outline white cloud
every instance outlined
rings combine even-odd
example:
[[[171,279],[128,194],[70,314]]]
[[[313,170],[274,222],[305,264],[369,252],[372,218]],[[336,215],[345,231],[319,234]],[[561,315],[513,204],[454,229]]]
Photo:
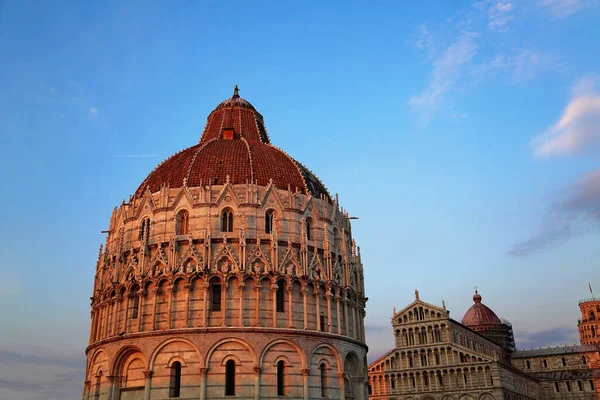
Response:
[[[464,73],[464,67],[472,62],[473,58],[477,51],[478,45],[475,40],[478,34],[470,32],[462,32],[455,42],[445,49],[441,55],[434,60],[433,64],[432,79],[426,88],[419,94],[413,97],[409,100],[410,110],[422,112],[428,118],[436,109],[446,93],[453,88],[456,83]]]
[[[540,4],[544,7],[556,18],[563,18],[573,14],[586,8],[596,6],[600,3],[598,0],[540,0]]]
[[[597,149],[600,145],[600,95],[593,90],[593,78],[587,77],[579,81],[573,88],[573,97],[562,113],[558,121],[543,134],[533,140],[534,156],[539,157],[544,157],[558,155],[573,155],[591,151]]]
[[[417,38],[416,46],[419,48],[430,48],[432,45],[432,37],[426,26],[426,25],[423,24],[419,26],[418,40]]]
[[[99,110],[97,107],[91,107],[89,110],[89,115],[92,116],[96,116],[98,114]]]
[[[529,239],[515,244],[508,253],[513,256],[522,256],[556,246],[584,233],[600,228],[600,168],[581,177],[574,183],[562,190],[560,198],[547,210],[544,220],[538,232]]]
[[[488,26],[491,30],[500,31],[506,30],[506,24],[514,19],[514,15],[511,14],[513,7],[512,3],[508,2],[497,2],[492,4],[488,10],[489,21]]]

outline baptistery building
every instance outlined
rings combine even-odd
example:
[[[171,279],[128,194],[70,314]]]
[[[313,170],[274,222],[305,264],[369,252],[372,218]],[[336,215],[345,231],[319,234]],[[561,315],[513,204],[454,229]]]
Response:
[[[262,115],[247,101],[239,97],[237,86],[232,97],[219,104],[210,114],[198,143],[177,153],[160,163],[127,200],[114,209],[108,225],[106,243],[99,251],[91,300],[91,324],[83,399],[105,400],[154,399],[267,399],[284,397],[290,399],[366,399],[368,395],[364,321],[366,300],[360,250],[353,239],[350,218],[313,172],[271,143]]]

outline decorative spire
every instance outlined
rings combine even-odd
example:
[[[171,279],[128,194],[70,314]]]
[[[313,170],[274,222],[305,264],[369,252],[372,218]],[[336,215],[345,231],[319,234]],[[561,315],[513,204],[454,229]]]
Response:
[[[234,90],[233,98],[237,98],[241,97],[239,95],[239,90],[238,85],[235,85]]]

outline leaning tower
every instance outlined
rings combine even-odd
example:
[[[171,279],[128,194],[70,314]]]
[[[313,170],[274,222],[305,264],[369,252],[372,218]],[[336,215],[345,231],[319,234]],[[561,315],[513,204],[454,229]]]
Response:
[[[130,198],[112,211],[105,246],[100,248],[91,300],[91,324],[83,399],[111,400],[183,398],[188,399],[221,399],[226,398],[263,399],[284,396],[289,399],[366,399],[365,292],[360,251],[353,240],[350,219],[314,173],[271,143],[262,116],[249,102],[239,97],[237,86],[233,96],[219,104],[210,114],[199,142],[161,162],[145,179]]]
[[[600,344],[600,299],[593,298],[580,301],[579,305],[582,317],[578,321],[578,329],[579,331],[581,344]]]

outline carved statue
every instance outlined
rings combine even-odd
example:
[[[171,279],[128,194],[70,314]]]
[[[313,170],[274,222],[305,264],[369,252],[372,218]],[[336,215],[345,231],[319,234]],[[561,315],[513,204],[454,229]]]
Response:
[[[419,300],[419,292],[416,288],[415,290],[415,299],[418,300]]]

